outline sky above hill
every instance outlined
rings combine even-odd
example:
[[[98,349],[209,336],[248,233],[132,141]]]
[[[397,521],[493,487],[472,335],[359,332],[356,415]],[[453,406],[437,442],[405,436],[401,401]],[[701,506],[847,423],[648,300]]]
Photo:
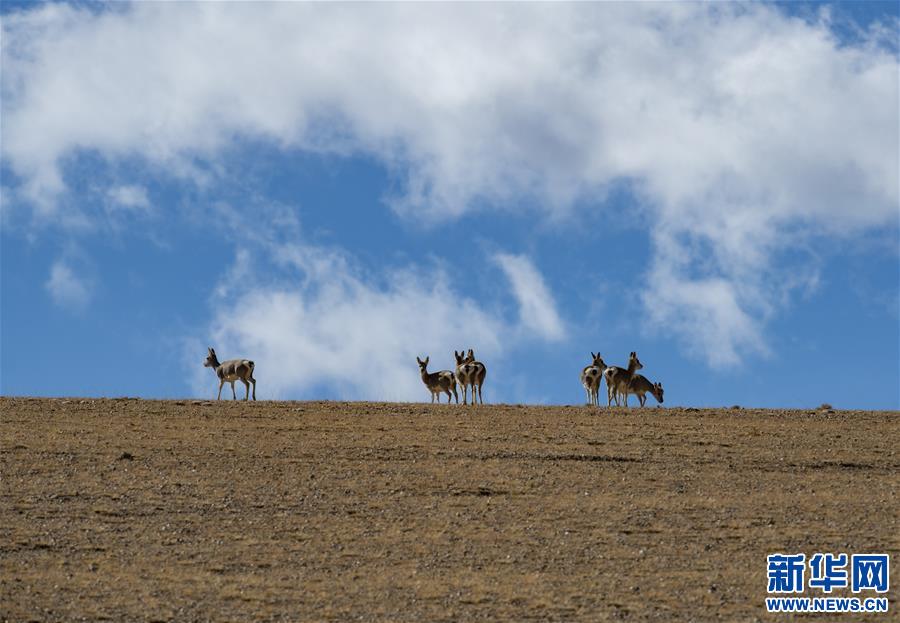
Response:
[[[0,390],[3,395],[214,396],[218,383],[202,363],[210,344],[221,356],[255,360],[259,399],[429,400],[414,358],[430,356],[431,370],[451,368],[453,350],[473,348],[487,368],[486,401],[583,404],[578,375],[594,351],[620,366],[635,349],[650,380],[662,380],[670,404],[900,409],[900,148],[897,4],[893,2],[548,4],[2,3]]]

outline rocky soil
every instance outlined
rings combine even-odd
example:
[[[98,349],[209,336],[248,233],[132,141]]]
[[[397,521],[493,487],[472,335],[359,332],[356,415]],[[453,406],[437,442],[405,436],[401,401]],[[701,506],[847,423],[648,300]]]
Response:
[[[313,402],[238,402],[0,398],[0,621],[529,621],[786,621],[787,616],[765,614],[767,553],[890,552],[900,562],[900,415],[896,412],[646,409],[493,405],[475,408],[452,405]],[[900,607],[892,587],[889,615],[837,616],[840,621],[892,619]]]

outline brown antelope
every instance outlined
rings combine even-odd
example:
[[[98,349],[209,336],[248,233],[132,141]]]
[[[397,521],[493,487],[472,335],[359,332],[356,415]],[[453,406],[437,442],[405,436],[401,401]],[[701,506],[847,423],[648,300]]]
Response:
[[[592,364],[584,368],[581,373],[580,378],[581,382],[587,393],[588,405],[599,406],[599,388],[606,365],[599,353],[595,354],[591,351]]]
[[[477,404],[476,396],[481,399],[483,405],[483,400],[481,388],[486,375],[486,369],[483,364],[475,360],[473,349],[470,349],[467,355],[462,352],[454,351],[454,356],[457,364],[456,371],[456,376],[457,380],[463,389],[464,397],[463,404],[467,404],[468,387],[472,386],[472,404]]]
[[[619,393],[623,394],[625,406],[627,406],[627,392],[628,384],[634,376],[635,372],[643,367],[637,356],[636,352],[632,351],[629,357],[629,361],[627,369],[615,366],[609,367],[604,371],[604,378],[606,379],[608,392],[608,406],[610,406],[614,398],[617,405],[619,407]]]
[[[222,387],[226,381],[230,383],[233,394],[233,397],[236,401],[236,395],[233,383],[237,380],[241,380],[246,386],[246,393],[245,400],[249,399],[251,383],[253,387],[253,400],[256,400],[255,390],[256,386],[256,381],[253,377],[253,373],[255,366],[254,361],[243,359],[236,359],[230,360],[220,363],[213,348],[208,347],[208,355],[204,363],[204,367],[209,367],[213,368],[220,382],[217,400],[221,398]]]
[[[433,373],[426,372],[429,359],[427,355],[424,361],[417,358],[422,380],[431,393],[432,403],[434,403],[436,398],[440,403],[440,393],[445,392],[448,397],[448,405],[450,402],[451,392],[458,405],[458,396],[456,387],[457,383],[453,372],[445,370]]]
[[[474,350],[470,348],[467,353],[466,362],[476,366],[476,370],[473,387],[473,404],[475,398],[474,393],[477,385],[478,395],[480,403],[483,404],[482,389],[483,383],[486,377],[486,368],[483,363],[476,360]]]
[[[645,405],[647,392],[651,393],[661,405],[663,398],[664,391],[661,383],[651,383],[647,378],[637,373],[629,382],[627,388],[627,394],[633,394],[637,396],[642,407]]]

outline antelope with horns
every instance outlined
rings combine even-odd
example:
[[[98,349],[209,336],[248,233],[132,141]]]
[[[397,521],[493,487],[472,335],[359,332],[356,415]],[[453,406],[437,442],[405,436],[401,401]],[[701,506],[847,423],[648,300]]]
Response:
[[[486,367],[480,362],[476,361],[473,349],[469,349],[468,353],[454,351],[454,356],[457,364],[456,371],[456,376],[457,380],[463,388],[464,398],[463,404],[467,404],[468,387],[472,386],[472,404],[477,404],[476,395],[476,391],[481,404],[483,404],[482,386],[486,376]]]
[[[589,405],[599,406],[599,387],[606,367],[605,363],[599,353],[595,354],[591,351],[592,364],[583,369],[580,376],[580,380],[586,391]]]
[[[213,368],[220,382],[217,400],[221,398],[221,393],[223,385],[226,381],[230,383],[233,394],[233,398],[237,400],[234,386],[235,380],[240,380],[246,385],[246,393],[245,400],[249,399],[251,383],[253,387],[253,400],[256,400],[255,390],[256,388],[256,381],[253,377],[253,373],[255,366],[253,361],[245,359],[236,359],[230,360],[220,363],[213,348],[209,346],[208,351],[208,355],[203,366]]]
[[[619,406],[619,394],[624,394],[624,403],[627,408],[628,384],[634,376],[635,372],[643,367],[637,356],[636,352],[632,351],[629,357],[629,361],[627,369],[615,366],[607,368],[604,372],[604,378],[606,379],[608,392],[608,407],[615,398],[616,405]]]
[[[633,394],[638,397],[641,407],[645,406],[647,392],[651,393],[661,405],[663,402],[664,391],[661,383],[651,383],[647,378],[637,373],[630,381],[627,388],[627,394]]]
[[[440,403],[440,393],[445,392],[448,397],[448,405],[450,402],[451,392],[458,405],[457,383],[453,372],[446,370],[433,373],[426,372],[429,359],[427,355],[424,361],[417,358],[422,380],[431,393],[432,403],[434,403],[436,398]]]

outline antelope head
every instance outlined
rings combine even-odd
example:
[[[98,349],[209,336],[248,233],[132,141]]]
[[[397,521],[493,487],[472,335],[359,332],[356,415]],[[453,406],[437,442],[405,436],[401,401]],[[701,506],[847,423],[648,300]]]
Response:
[[[216,354],[213,348],[209,346],[208,351],[208,355],[203,365],[205,367],[218,368],[219,364]]]
[[[629,367],[633,370],[639,370],[643,368],[643,366],[639,360],[637,355],[635,351],[631,351],[629,358]]]

